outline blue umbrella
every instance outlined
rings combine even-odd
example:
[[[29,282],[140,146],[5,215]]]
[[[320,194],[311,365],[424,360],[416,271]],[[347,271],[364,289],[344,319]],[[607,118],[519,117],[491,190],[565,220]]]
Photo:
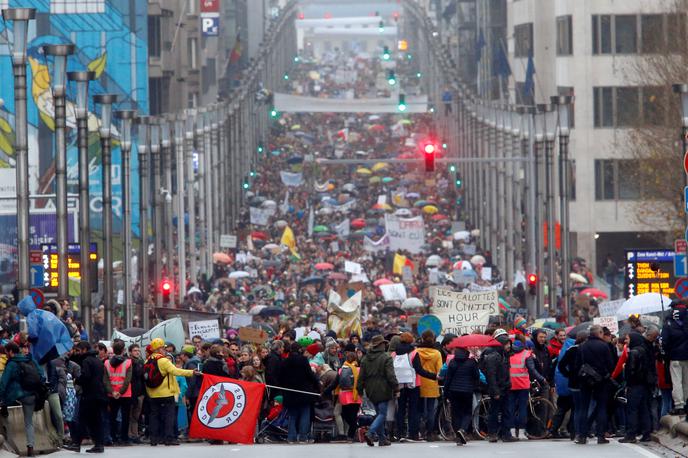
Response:
[[[34,359],[39,362],[54,348],[59,356],[68,352],[72,348],[73,344],[68,330],[64,324],[51,312],[37,308],[31,296],[27,296],[19,302],[18,306],[21,314],[25,316],[27,320],[29,342],[30,340],[32,354]]]
[[[299,156],[293,156],[288,159],[287,158],[287,163],[290,164],[298,164],[303,162],[303,157]]]

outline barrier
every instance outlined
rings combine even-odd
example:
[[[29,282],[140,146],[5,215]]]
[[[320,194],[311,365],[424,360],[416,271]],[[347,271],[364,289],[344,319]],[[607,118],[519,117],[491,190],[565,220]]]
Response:
[[[12,406],[8,408],[9,417],[0,416],[0,424],[5,432],[5,437],[4,448],[14,453],[21,455],[25,455],[27,451],[26,444],[26,435],[24,425],[24,418],[21,406]],[[34,451],[36,454],[53,452],[57,450],[59,443],[56,431],[51,422],[49,405],[46,401],[44,408],[39,412],[34,412],[33,417],[34,432],[35,438]]]
[[[688,421],[682,420],[679,416],[667,415],[660,419],[660,428],[653,438],[663,446],[677,453],[681,456],[685,456],[688,443]]]

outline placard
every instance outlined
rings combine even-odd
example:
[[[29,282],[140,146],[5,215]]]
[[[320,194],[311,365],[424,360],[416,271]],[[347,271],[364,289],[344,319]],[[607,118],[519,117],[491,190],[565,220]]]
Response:
[[[262,344],[267,341],[268,335],[265,330],[256,328],[248,327],[241,327],[238,332],[239,339],[244,342],[246,342],[258,344]]]
[[[380,285],[380,289],[384,297],[385,301],[402,301],[407,298],[405,285],[401,283],[395,283],[393,284]]]
[[[616,313],[618,309],[622,306],[626,299],[619,299],[612,301],[607,301],[599,303],[598,306],[599,313],[601,317],[616,317]]]
[[[247,313],[234,313],[230,315],[229,326],[230,327],[237,329],[242,327],[251,325],[253,321],[253,316]]]
[[[264,226],[268,225],[269,219],[275,212],[275,208],[269,208],[249,207],[250,219],[250,223],[255,225]]]
[[[436,287],[431,289],[432,306],[430,308],[430,313],[438,317],[442,323],[443,332],[457,335],[468,334],[478,331],[483,332],[488,324],[490,315],[499,315],[498,294],[497,290],[477,292],[456,292],[446,289]]]
[[[386,230],[389,237],[390,248],[392,251],[405,250],[415,254],[422,251],[422,247],[425,243],[425,231],[423,219],[421,216],[410,218],[402,218],[392,215],[387,214],[385,217]]]
[[[362,272],[362,268],[361,264],[355,262],[349,261],[345,261],[345,272],[350,273],[354,275],[360,275]]]
[[[189,333],[189,337],[192,338],[195,336],[200,336],[203,340],[207,340],[216,339],[220,338],[220,330],[219,323],[217,319],[213,320],[193,321],[188,322]]]
[[[177,349],[181,349],[185,341],[185,335],[182,320],[179,316],[171,319],[163,321],[152,328],[143,334],[135,337],[128,336],[117,330],[113,331],[111,340],[120,339],[124,341],[127,347],[132,344],[135,343],[144,348],[155,338],[160,338],[167,342],[173,343]]]
[[[237,239],[236,235],[224,234],[223,233],[220,237],[220,247],[223,248],[228,248],[232,249],[236,248],[237,244]]]
[[[617,318],[613,316],[606,316],[602,317],[597,317],[593,318],[593,323],[601,326],[606,327],[610,330],[613,335],[618,335],[619,330]]]

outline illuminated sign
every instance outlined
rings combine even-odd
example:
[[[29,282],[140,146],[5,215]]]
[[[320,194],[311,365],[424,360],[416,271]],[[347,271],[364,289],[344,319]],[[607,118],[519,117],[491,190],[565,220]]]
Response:
[[[58,270],[58,256],[56,244],[41,244],[42,262],[44,270],[43,287],[44,291],[49,292],[57,291],[59,285]],[[81,246],[77,243],[69,243],[67,250],[67,261],[68,277],[77,279],[81,278],[80,250]],[[96,243],[91,243],[89,253],[89,262],[91,286],[92,291],[97,291],[97,265],[98,259]]]
[[[624,286],[624,293],[626,298],[650,292],[656,292],[668,296],[674,294],[674,287],[676,279],[674,276],[674,250],[656,249],[654,250],[626,250],[624,270],[625,275]],[[655,267],[659,267],[658,272],[652,269],[653,263]]]

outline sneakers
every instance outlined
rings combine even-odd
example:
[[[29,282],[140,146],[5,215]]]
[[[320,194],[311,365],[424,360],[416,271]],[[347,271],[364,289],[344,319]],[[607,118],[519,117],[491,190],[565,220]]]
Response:
[[[459,430],[456,432],[457,444],[465,445],[467,442],[466,436],[464,431],[463,430]]]
[[[498,441],[498,436],[495,434],[490,434],[489,436],[488,434],[488,439],[487,439],[489,443],[497,443]]]
[[[81,447],[78,445],[74,444],[70,444],[68,445],[64,445],[63,448],[65,450],[71,451],[73,452],[80,453],[81,449],[80,451]]]
[[[378,446],[382,447],[385,446],[391,446],[391,442],[387,439],[385,439],[378,442]]]
[[[609,440],[604,437],[599,437],[597,440],[597,444],[601,444],[599,445],[605,444],[609,444],[610,442]]]
[[[628,437],[628,436],[623,438],[618,441],[620,443],[631,443],[633,444],[638,442],[636,438],[637,437],[632,436]]]
[[[368,433],[367,432],[364,436],[364,438],[368,446],[373,447],[374,447],[374,438]]]
[[[577,444],[581,445],[585,445],[587,442],[587,438],[584,436],[579,435],[579,436],[576,437],[575,442]]]

